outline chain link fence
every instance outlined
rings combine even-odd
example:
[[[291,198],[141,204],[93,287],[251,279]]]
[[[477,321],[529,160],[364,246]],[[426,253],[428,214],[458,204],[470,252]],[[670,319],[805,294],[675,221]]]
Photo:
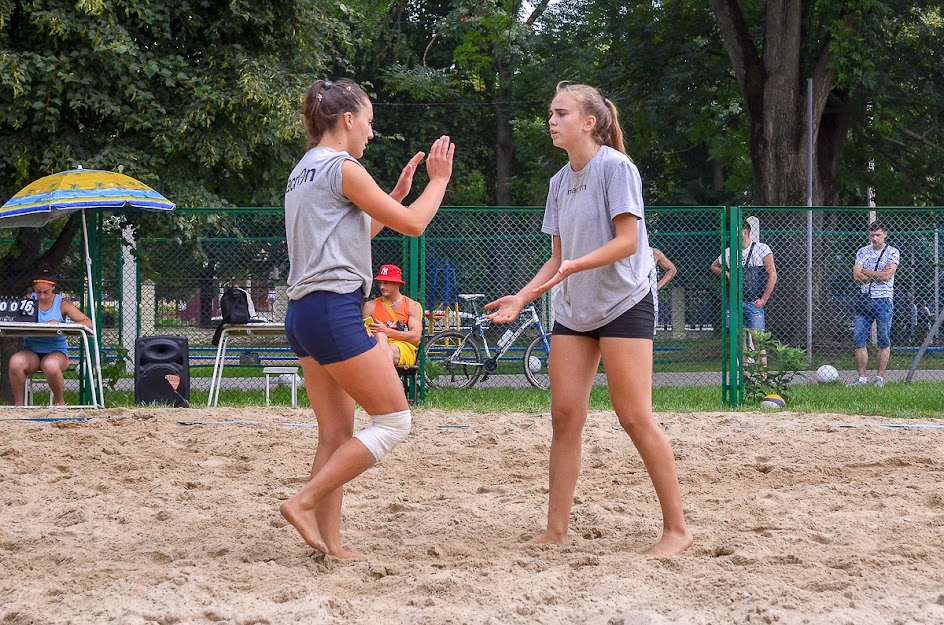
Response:
[[[191,405],[206,405],[219,350],[212,340],[222,320],[220,297],[225,287],[236,286],[248,292],[254,308],[253,321],[272,323],[284,323],[288,303],[286,278],[289,270],[283,209],[279,208],[254,208],[250,209],[177,209],[173,218],[178,222],[169,236],[136,238],[133,248],[125,244],[112,271],[105,270],[106,292],[114,294],[114,299],[104,302],[104,311],[115,310],[117,339],[131,354],[136,337],[174,335],[188,338]],[[272,401],[288,402],[292,376],[301,374],[298,361],[282,337],[233,335],[228,341],[220,382],[219,403],[226,406],[227,399],[248,392],[263,393],[267,382],[272,386]],[[374,239],[373,253],[378,265],[387,262],[406,263],[404,237],[381,235]],[[155,214],[137,216],[136,231],[147,232],[157,230]],[[268,367],[293,367],[298,373],[282,373],[266,379],[264,369]],[[307,398],[302,391],[298,401],[306,404]],[[121,233],[106,233],[106,239]],[[304,388],[299,377],[295,383]],[[132,301],[133,307],[121,305]]]
[[[430,310],[428,334],[449,330],[453,333],[447,341],[435,342],[427,335],[426,379],[430,387],[455,387],[546,386],[546,350],[532,348],[540,332],[524,313],[518,323],[498,326],[474,323],[482,311],[482,305],[503,295],[515,293],[531,279],[550,256],[550,238],[541,232],[543,209],[478,209],[441,211],[427,231],[424,239],[426,254],[426,303]],[[657,208],[648,210],[651,240],[677,268],[677,275],[659,291],[658,323],[655,338],[655,383],[663,385],[721,384],[720,284],[707,269],[721,248],[723,208]],[[554,324],[549,295],[534,303],[543,328],[549,333]],[[507,347],[501,340],[506,331],[524,328]],[[598,385],[607,384],[603,367],[595,378]],[[462,340],[471,331],[475,341]]]
[[[767,329],[781,342],[805,350],[811,372],[824,364],[834,365],[846,382],[856,379],[853,354],[853,303],[859,287],[852,279],[857,249],[870,244],[868,236],[870,222],[878,219],[889,228],[887,244],[900,250],[900,263],[894,277],[894,310],[891,333],[891,353],[886,381],[905,381],[913,367],[912,379],[944,380],[939,335],[931,330],[941,310],[940,273],[940,210],[903,208],[859,209],[825,209],[743,208],[742,213],[752,224],[758,239],[770,246],[776,261],[778,281],[766,308]],[[869,371],[875,371],[875,330],[873,326],[869,343]]]
[[[661,288],[654,345],[654,384],[661,386],[724,386],[727,368],[737,369],[739,356],[727,357],[728,322],[725,312],[730,291],[710,267],[730,244],[741,246],[739,223],[750,222],[752,239],[771,246],[779,279],[765,308],[767,328],[779,342],[803,349],[808,355],[807,381],[821,364],[833,364],[846,382],[854,378],[851,307],[855,289],[851,274],[857,249],[868,244],[868,223],[877,217],[889,227],[888,243],[901,251],[901,263],[896,275],[889,382],[906,379],[944,380],[944,347],[934,327],[942,307],[940,287],[940,209],[880,208],[648,207],[647,216],[651,242],[677,268],[675,277]],[[206,404],[217,351],[211,340],[220,320],[219,298],[225,286],[241,286],[250,293],[258,319],[276,323],[284,321],[288,264],[282,208],[180,209],[169,215],[139,213],[97,218],[93,235],[101,342],[106,363],[119,364],[125,352],[124,374],[113,387],[125,391],[134,389],[134,348],[137,337],[172,335],[188,338],[191,405]],[[402,265],[407,282],[404,292],[422,303],[426,311],[423,345],[426,393],[441,387],[546,387],[546,348],[541,335],[554,327],[550,296],[535,301],[533,314],[523,315],[516,324],[492,325],[482,320],[483,305],[526,284],[550,255],[550,239],[541,232],[543,208],[443,208],[420,239],[407,239],[385,229],[373,242],[373,269],[389,262]],[[234,337],[229,344],[219,401],[264,389],[263,366],[297,366],[297,360],[281,338]],[[81,303],[84,270],[79,245],[60,267],[60,293]],[[469,348],[457,367],[443,368],[443,355],[471,334],[477,352]],[[272,401],[288,403],[288,378],[281,376]],[[595,383],[607,384],[602,367]],[[0,243],[5,248],[14,244],[11,236]],[[874,345],[870,345],[871,367],[874,371]]]

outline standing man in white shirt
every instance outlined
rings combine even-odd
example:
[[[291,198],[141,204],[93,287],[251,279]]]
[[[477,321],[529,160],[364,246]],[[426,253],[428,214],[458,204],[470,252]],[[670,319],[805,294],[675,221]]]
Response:
[[[858,378],[848,386],[865,386],[869,383],[866,375],[868,360],[867,342],[873,320],[876,326],[877,358],[877,369],[874,385],[880,388],[884,386],[884,377],[890,355],[890,333],[894,307],[894,277],[900,261],[899,249],[886,244],[888,229],[882,222],[874,221],[869,227],[870,244],[858,249],[853,270],[853,279],[860,285],[859,302],[854,311],[854,340],[855,356]]]

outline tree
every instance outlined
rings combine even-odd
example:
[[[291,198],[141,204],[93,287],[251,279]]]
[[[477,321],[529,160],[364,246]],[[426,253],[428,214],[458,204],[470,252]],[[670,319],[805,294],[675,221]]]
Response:
[[[39,4],[21,1],[0,2],[0,193],[5,199],[40,176],[77,166],[113,170],[123,165],[124,172],[146,182],[180,205],[268,205],[280,202],[285,176],[303,144],[297,114],[302,95],[315,74],[344,64],[351,56],[349,22],[356,18],[346,6],[324,0],[255,2],[244,0],[225,1],[53,0]],[[21,292],[28,287],[30,275],[41,258],[58,264],[69,250],[78,229],[76,217],[63,224],[56,222],[44,229],[20,230],[0,258],[0,292]],[[56,241],[46,250],[42,241],[52,236]]]
[[[914,92],[910,85],[933,86],[935,94],[941,96],[940,68],[932,65],[931,59],[940,57],[942,28],[939,5],[891,0],[772,0],[762,4],[735,0],[709,0],[723,39],[750,123],[750,153],[753,177],[752,200],[755,205],[806,205],[807,132],[807,78],[812,80],[812,133],[814,141],[813,205],[834,205],[840,202],[838,179],[850,130],[874,134],[871,125],[877,103],[885,113],[901,93]],[[898,126],[897,122],[906,120],[893,114],[882,119],[894,132],[884,135],[940,147],[941,126],[926,128],[933,135]],[[896,76],[887,74],[887,61],[896,58],[896,53],[908,48],[934,52]],[[941,99],[932,105],[926,92],[921,105],[939,122],[941,114]]]
[[[428,99],[445,96],[477,101],[481,106],[474,114],[480,121],[479,130],[485,132],[481,138],[490,147],[486,162],[491,161],[488,178],[494,181],[494,194],[490,201],[499,206],[513,205],[512,181],[516,163],[513,129],[516,75],[519,63],[528,53],[538,20],[547,8],[549,0],[533,3],[526,15],[522,0],[457,0],[452,2],[430,3],[403,0],[389,3],[383,24],[400,32],[398,48],[401,52],[397,63],[387,69],[383,77],[384,88],[395,95],[406,93]],[[413,49],[413,54],[403,54],[404,45]],[[389,37],[383,45],[391,47]],[[459,121],[452,117],[450,126]]]

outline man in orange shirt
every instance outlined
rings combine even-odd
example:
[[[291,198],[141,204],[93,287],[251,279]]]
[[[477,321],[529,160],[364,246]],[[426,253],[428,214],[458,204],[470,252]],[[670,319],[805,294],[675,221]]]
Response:
[[[381,267],[374,279],[382,296],[364,303],[363,314],[368,331],[375,336],[380,344],[388,346],[388,352],[393,363],[398,366],[411,366],[416,364],[417,349],[422,337],[422,323],[423,309],[419,303],[400,293],[401,286],[405,284],[402,277],[402,271],[398,266],[389,264]]]

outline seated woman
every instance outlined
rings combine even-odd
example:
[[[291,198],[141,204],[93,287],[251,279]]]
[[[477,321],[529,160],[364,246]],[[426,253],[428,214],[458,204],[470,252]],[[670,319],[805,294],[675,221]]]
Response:
[[[68,346],[65,336],[24,338],[24,348],[11,356],[9,364],[9,374],[15,406],[23,406],[25,399],[25,384],[28,376],[40,371],[44,374],[56,405],[65,405],[64,396],[64,372],[69,366]],[[38,322],[43,323],[61,323],[67,320],[85,325],[91,329],[92,324],[90,318],[83,314],[77,307],[54,292],[57,281],[48,267],[41,267],[33,281],[33,286],[38,306]]]

